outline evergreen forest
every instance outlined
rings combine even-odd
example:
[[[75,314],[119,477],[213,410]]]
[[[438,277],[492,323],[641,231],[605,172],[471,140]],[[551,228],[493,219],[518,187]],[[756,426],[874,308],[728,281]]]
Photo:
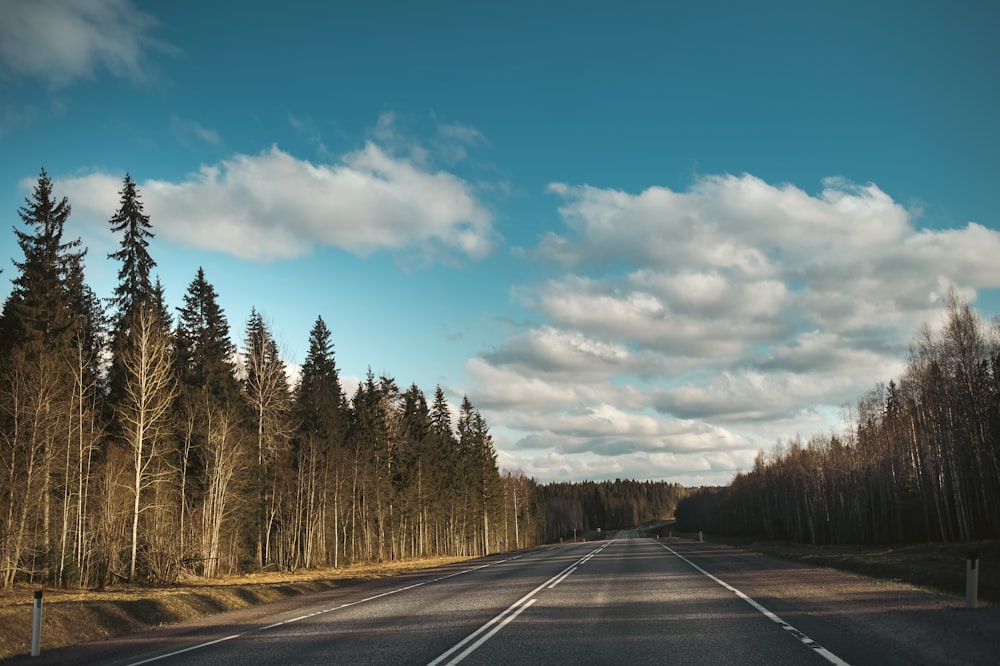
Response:
[[[415,385],[402,387],[392,378],[368,373],[351,396],[344,393],[335,360],[333,334],[320,315],[308,334],[308,352],[293,383],[271,328],[255,308],[248,315],[237,345],[209,277],[199,267],[174,313],[167,305],[149,248],[154,232],[135,181],[127,174],[109,224],[120,249],[107,257],[119,268],[114,292],[102,298],[87,285],[82,240],[63,237],[71,202],[58,196],[43,169],[13,228],[23,258],[15,258],[11,292],[0,315],[0,590],[19,582],[64,586],[102,587],[126,582],[169,583],[181,577],[210,577],[267,570],[291,570],[439,555],[474,556],[537,545],[603,526],[609,530],[671,515],[681,488],[669,485],[628,482],[542,486],[518,472],[499,471],[489,425],[466,396],[454,410],[439,385],[430,399]]]
[[[805,443],[798,439],[778,445],[769,456],[760,451],[750,471],[738,474],[728,486],[697,489],[679,503],[676,515],[681,528],[814,544],[873,544],[927,542],[963,542],[1000,537],[1000,321],[987,322],[952,290],[945,301],[945,324],[937,331],[925,325],[911,346],[907,367],[900,379],[877,385],[847,410],[846,425],[840,433],[815,435]]]

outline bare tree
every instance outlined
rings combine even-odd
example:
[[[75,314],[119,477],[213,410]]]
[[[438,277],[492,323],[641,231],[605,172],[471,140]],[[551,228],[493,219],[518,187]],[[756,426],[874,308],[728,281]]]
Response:
[[[0,481],[0,500],[4,508],[0,526],[0,585],[8,588],[23,565],[22,558],[29,549],[41,547],[47,536],[33,525],[38,516],[38,509],[45,506],[48,488],[46,460],[49,455],[55,410],[53,404],[59,391],[58,374],[53,371],[51,359],[41,354],[27,353],[22,349],[15,349],[8,360],[0,384],[0,402],[9,426],[2,431],[2,477]]]
[[[125,445],[131,456],[132,523],[129,580],[135,580],[139,532],[140,514],[143,510],[142,493],[162,467],[162,447],[167,428],[167,415],[177,393],[168,334],[158,316],[150,310],[140,308],[132,319],[129,329],[129,341],[123,355],[124,383],[123,398],[118,408],[118,416]]]
[[[272,517],[277,510],[279,485],[275,465],[285,451],[293,431],[290,417],[291,395],[277,344],[260,314],[253,309],[246,328],[245,374],[244,393],[252,411],[256,435],[257,547],[256,559],[261,566],[268,564]]]
[[[205,467],[205,494],[203,506],[202,533],[202,556],[204,563],[204,576],[214,577],[221,571],[220,564],[222,549],[223,525],[233,510],[232,502],[234,491],[234,482],[239,474],[246,468],[246,454],[237,411],[224,403],[208,403],[206,407],[206,439],[203,452],[203,459]]]

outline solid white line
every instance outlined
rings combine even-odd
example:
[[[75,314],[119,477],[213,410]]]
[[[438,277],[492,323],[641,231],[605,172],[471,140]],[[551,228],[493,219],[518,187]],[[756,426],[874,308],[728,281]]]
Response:
[[[486,639],[492,636],[527,607],[535,601],[532,597],[547,586],[566,577],[582,563],[605,548],[609,543],[605,543],[599,548],[589,553],[584,557],[570,565],[513,603],[508,608],[467,636],[461,641],[429,663],[428,666],[436,666],[467,644],[475,639],[495,624],[500,622],[499,626],[490,632],[482,640],[478,640],[473,646],[465,650],[453,659],[446,663],[450,666],[458,663],[484,643]]]
[[[178,655],[204,647],[230,640],[238,637],[244,634],[234,634],[229,636],[201,644],[192,646],[165,654],[153,657],[137,662],[133,662],[128,666],[137,666],[144,664]]]
[[[446,666],[452,666],[459,663],[467,656],[477,649],[510,622],[512,621],[529,607],[537,601],[537,599],[532,598],[494,627],[491,631],[484,635],[449,662],[448,661]]]
[[[731,591],[766,617],[776,623],[829,662],[837,666],[850,666],[847,662],[828,650],[782,619],[759,603],[729,584],[708,572],[671,548],[661,543],[656,542],[668,551],[695,569],[721,586]]]
[[[552,589],[558,585],[561,582],[575,571],[576,571],[577,567],[575,565],[574,567],[562,575],[548,586],[548,589]]]
[[[157,661],[240,637],[246,634],[260,632],[302,620],[310,617],[357,605],[395,594],[442,581],[494,565],[504,563],[508,559],[502,559],[466,569],[436,578],[371,596],[363,599],[320,610],[310,614],[300,616],[259,627],[218,639],[193,645],[185,648],[131,663],[126,666],[138,666]]]

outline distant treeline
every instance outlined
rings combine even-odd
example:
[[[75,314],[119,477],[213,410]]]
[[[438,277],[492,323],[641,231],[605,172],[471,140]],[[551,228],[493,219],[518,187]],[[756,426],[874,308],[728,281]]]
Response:
[[[698,489],[678,505],[677,516],[682,528],[818,544],[966,541],[1000,536],[1000,322],[985,323],[975,310],[951,292],[946,302],[946,325],[937,334],[926,326],[912,346],[907,370],[900,380],[877,386],[858,401],[847,428],[839,435],[817,435],[804,444],[796,440],[781,446],[768,456],[760,452],[751,471],[737,475],[728,487]]]
[[[623,480],[600,482],[552,483],[537,487],[538,515],[544,517],[543,541],[552,542],[567,538],[592,535],[599,530],[603,533],[647,524],[673,517],[678,502],[685,496],[686,490],[679,484],[662,482]]]

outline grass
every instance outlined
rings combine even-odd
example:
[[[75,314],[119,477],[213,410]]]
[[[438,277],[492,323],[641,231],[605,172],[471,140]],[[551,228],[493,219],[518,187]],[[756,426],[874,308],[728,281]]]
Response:
[[[455,562],[467,559],[450,557],[420,559],[291,573],[268,573],[208,580],[197,580],[177,585],[157,587],[135,586],[119,586],[102,591],[45,589],[43,599],[42,651],[127,634],[260,604]],[[12,589],[0,591],[0,659],[30,652],[34,592],[38,586],[15,585]]]
[[[43,612],[43,650],[113,637],[245,607],[459,561],[467,558],[433,558],[283,574],[273,573],[200,581],[166,587],[121,586],[106,591],[45,589]],[[712,538],[708,539],[777,557],[931,588],[965,597],[966,554],[974,549],[978,554],[979,580],[978,599],[1000,604],[1000,540],[982,541],[971,544],[926,544],[863,546],[814,546],[768,541],[740,541]],[[33,594],[37,587],[15,586],[12,590],[0,591],[0,659],[30,652]]]
[[[733,542],[733,546],[789,560],[849,571],[877,578],[894,580],[965,597],[967,556],[970,551],[977,552],[978,584],[978,598],[985,601],[1000,602],[1000,540],[989,540],[964,544],[942,543],[861,546],[857,545],[833,545],[815,546],[767,541]]]

